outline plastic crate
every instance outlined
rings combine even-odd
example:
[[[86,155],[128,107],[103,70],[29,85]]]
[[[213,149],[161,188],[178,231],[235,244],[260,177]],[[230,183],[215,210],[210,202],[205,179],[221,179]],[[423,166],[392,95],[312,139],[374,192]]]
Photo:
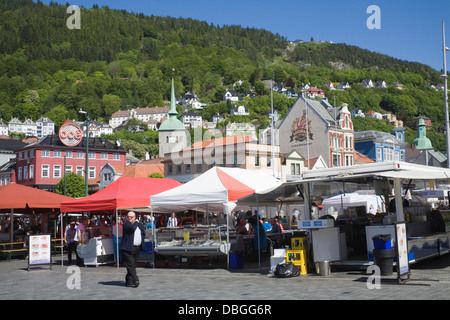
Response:
[[[286,262],[291,262],[299,268],[301,276],[302,275],[307,274],[307,254],[306,250],[302,249],[303,250],[287,250],[286,253]]]
[[[308,250],[309,245],[308,244],[308,238],[306,237],[293,237],[295,238],[291,238],[291,248],[292,250],[296,250],[303,249]]]

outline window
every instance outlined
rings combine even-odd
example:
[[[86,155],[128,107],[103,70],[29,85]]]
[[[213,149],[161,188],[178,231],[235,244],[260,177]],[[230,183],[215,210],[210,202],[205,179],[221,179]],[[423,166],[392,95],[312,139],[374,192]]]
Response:
[[[114,153],[113,156],[113,160],[120,160],[120,155],[116,153]]]
[[[50,157],[50,151],[48,150],[42,150],[42,157]]]
[[[67,151],[65,152],[66,158],[73,158],[73,152],[71,151]]]
[[[168,175],[172,175],[172,164],[168,164]]]
[[[76,174],[80,176],[84,176],[84,167],[82,166],[77,166],[76,169]]]
[[[61,178],[62,174],[61,176],[61,165],[54,165],[53,168],[53,178]]]
[[[89,159],[96,159],[96,153],[94,152],[89,152]]]
[[[384,161],[393,161],[394,159],[394,157],[393,150],[390,148],[385,147],[384,150]]]
[[[23,179],[26,180],[28,179],[28,166],[25,166],[23,169]]]
[[[382,148],[377,148],[377,162],[379,162],[383,161],[382,156]]]
[[[48,165],[42,165],[41,168],[41,177],[44,178],[49,178],[49,172],[50,166]]]
[[[30,150],[29,152],[29,156],[30,158],[34,158],[34,150]]]
[[[56,158],[60,158],[61,156],[61,151],[59,150],[54,150],[53,152],[53,156]]]
[[[177,174],[181,174],[182,170],[181,165],[182,164],[177,165]]]
[[[106,153],[101,153],[101,159],[103,160],[107,160],[108,158],[108,154]]]
[[[77,158],[84,158],[84,152],[80,151],[77,151]]]
[[[66,168],[65,172],[68,173],[72,173],[73,169],[73,166],[69,165],[71,166],[67,166],[66,164]]]
[[[108,182],[112,180],[112,173],[110,172],[108,173],[104,173],[103,176],[103,181]]]
[[[19,167],[18,170],[18,180],[22,180],[22,167]]]
[[[197,164],[197,173],[201,173],[202,171],[202,163],[198,163],[200,164]]]
[[[88,171],[89,177],[88,175],[89,179],[95,179],[96,175],[96,167],[89,167],[89,173]]]
[[[33,179],[34,177],[34,165],[30,165],[29,168],[29,179]]]
[[[186,164],[185,167],[185,173],[190,173],[191,171],[191,164]]]

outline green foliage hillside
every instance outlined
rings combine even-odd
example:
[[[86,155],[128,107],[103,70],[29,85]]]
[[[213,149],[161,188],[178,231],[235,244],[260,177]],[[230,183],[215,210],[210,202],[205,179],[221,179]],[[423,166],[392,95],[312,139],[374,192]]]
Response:
[[[243,83],[235,89],[241,94],[254,93],[259,97],[242,101],[251,112],[249,119],[257,119],[258,125],[265,126],[268,122],[267,114],[270,106],[270,95],[261,80],[273,79],[297,90],[307,83],[325,89],[330,102],[347,103],[351,109],[392,111],[412,130],[416,129],[414,117],[421,115],[429,117],[433,123],[432,131],[444,122],[443,94],[426,85],[439,83],[439,72],[423,64],[404,61],[345,44],[311,43],[291,44],[282,36],[260,29],[231,26],[218,26],[191,19],[150,16],[102,7],[81,8],[81,29],[67,29],[66,22],[70,15],[66,12],[67,6],[54,3],[47,5],[29,0],[0,0],[0,118],[8,122],[13,116],[21,119],[48,116],[59,126],[66,118],[77,119],[80,108],[89,112],[91,119],[107,121],[111,114],[118,110],[133,107],[160,106],[167,104],[170,97],[170,79],[174,77],[177,97],[189,91],[195,92],[201,101],[209,104],[202,112],[207,119],[218,112],[228,113],[230,106],[222,102],[223,93],[240,79]],[[274,95],[274,106],[283,116],[294,101],[279,95]],[[365,89],[359,84],[363,79],[382,80],[389,84],[388,88]],[[328,82],[349,82],[353,88],[343,91],[330,91],[324,85]],[[432,140],[436,149],[443,151],[445,147],[438,135],[432,134]],[[403,83],[404,90],[399,90],[393,86],[394,81]],[[415,138],[411,132],[406,136]]]

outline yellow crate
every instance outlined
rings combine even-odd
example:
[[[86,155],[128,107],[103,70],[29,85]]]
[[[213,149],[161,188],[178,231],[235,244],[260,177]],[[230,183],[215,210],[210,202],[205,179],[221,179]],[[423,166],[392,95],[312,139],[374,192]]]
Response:
[[[307,274],[307,254],[306,250],[302,249],[303,250],[287,250],[286,253],[286,262],[291,262],[299,268],[301,276]]]
[[[291,238],[291,249],[294,250],[302,249],[309,250],[308,237],[294,237],[296,238]]]

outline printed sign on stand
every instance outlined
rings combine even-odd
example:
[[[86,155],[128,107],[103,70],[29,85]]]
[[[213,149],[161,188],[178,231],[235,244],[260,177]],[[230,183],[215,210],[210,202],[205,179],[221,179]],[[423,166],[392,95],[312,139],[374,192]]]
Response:
[[[52,260],[51,257],[51,237],[48,233],[44,235],[29,235],[29,243],[28,266],[28,272],[31,265],[44,265],[49,264],[51,269]]]
[[[400,278],[406,274],[408,276],[407,280],[409,280],[410,274],[409,263],[408,250],[408,246],[406,230],[406,222],[395,223],[396,246],[397,266],[398,279],[399,283],[403,282],[405,279]]]

